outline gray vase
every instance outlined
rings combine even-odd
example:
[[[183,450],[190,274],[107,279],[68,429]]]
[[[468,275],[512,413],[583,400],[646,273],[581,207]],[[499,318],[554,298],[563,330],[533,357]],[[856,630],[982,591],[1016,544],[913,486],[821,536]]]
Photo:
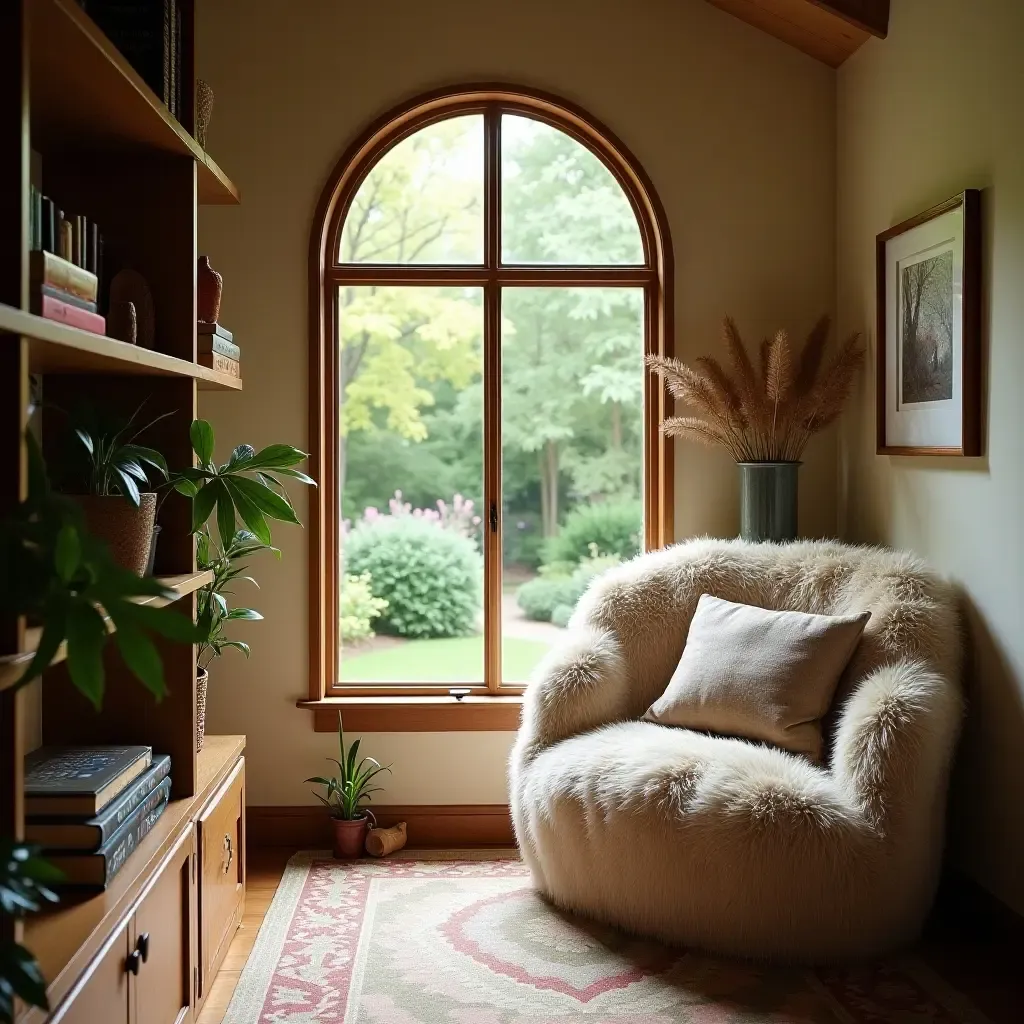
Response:
[[[749,462],[738,464],[741,476],[741,538],[750,541],[787,541],[795,539],[797,534],[798,476],[800,462]]]

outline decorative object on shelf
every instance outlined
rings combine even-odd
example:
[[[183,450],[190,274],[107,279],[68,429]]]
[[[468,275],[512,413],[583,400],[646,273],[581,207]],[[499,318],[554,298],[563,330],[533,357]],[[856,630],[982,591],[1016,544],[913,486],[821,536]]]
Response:
[[[384,857],[405,847],[407,840],[407,822],[399,822],[395,826],[385,829],[373,827],[369,830],[366,838],[365,849],[368,854],[375,857]]]
[[[207,145],[207,134],[212,115],[214,96],[213,90],[205,80],[197,79],[195,93],[195,123],[196,131],[195,138],[198,144],[205,150]]]
[[[338,725],[340,759],[334,762],[338,767],[338,774],[328,777],[311,777],[304,781],[325,787],[326,795],[313,793],[329,809],[334,829],[334,857],[348,859],[358,857],[363,851],[370,822],[377,826],[373,814],[362,804],[372,799],[372,794],[382,788],[370,784],[382,772],[391,772],[391,766],[382,766],[372,757],[357,758],[361,740],[357,740],[346,749],[341,712]]]
[[[811,436],[827,427],[839,416],[865,353],[858,334],[850,335],[822,368],[830,322],[827,316],[821,318],[808,336],[794,368],[787,333],[783,330],[761,344],[760,370],[756,370],[731,317],[724,321],[724,343],[731,361],[731,374],[715,357],[700,357],[692,368],[673,358],[648,355],[646,365],[663,379],[671,396],[692,406],[701,416],[677,416],[666,419],[661,426],[663,433],[724,447],[741,467],[742,537],[751,541],[789,541],[797,536],[797,492],[799,459]]]
[[[117,273],[111,281],[108,303],[110,308],[121,302],[131,301],[135,307],[137,330],[137,342],[142,348],[155,349],[156,320],[155,305],[149,285],[141,273],[133,269],[124,269]]]
[[[981,192],[970,189],[876,236],[878,354],[877,358],[876,403],[877,450],[879,454],[977,457],[982,454],[981,378]]]
[[[38,847],[5,838],[0,843],[0,907],[5,915],[18,919],[40,911],[45,903],[57,903],[60,897],[49,887],[63,880],[61,873],[40,856]],[[0,1021],[13,1021],[15,997],[27,1005],[49,1011],[45,980],[33,953],[18,942],[0,940]]]
[[[205,737],[205,727],[209,672],[207,668],[198,668],[196,676],[196,733],[195,740],[197,753],[203,749]],[[206,642],[205,638],[199,641],[201,645]]]
[[[169,414],[164,414],[141,426],[136,426],[136,419],[144,406],[140,405],[126,423],[113,420],[88,406],[82,406],[72,417],[73,451],[67,470],[70,485],[85,492],[74,499],[82,509],[87,527],[95,536],[108,544],[115,562],[140,576],[144,575],[150,562],[157,505],[156,492],[140,492],[154,472],[166,480],[168,473],[165,459],[157,450],[136,443],[137,438]]]
[[[199,633],[197,656],[198,682],[203,701],[197,708],[197,750],[202,747],[205,724],[205,701],[209,664],[229,649],[239,650],[248,658],[250,650],[246,643],[229,639],[226,634],[227,622],[261,620],[263,615],[251,608],[228,607],[229,585],[240,579],[258,585],[239,561],[266,549],[280,556],[280,551],[272,545],[268,518],[300,525],[285,491],[281,477],[312,485],[314,480],[293,467],[306,458],[306,454],[289,445],[272,445],[258,451],[248,445],[236,446],[227,462],[219,466],[214,463],[215,435],[208,421],[194,420],[190,430],[190,440],[199,465],[170,475],[168,485],[193,500],[193,532],[196,536],[197,563],[201,569],[213,570],[214,580],[197,592],[197,626]],[[216,509],[217,540],[208,524],[213,515]],[[245,528],[239,530],[239,519]]]
[[[212,268],[209,257],[204,255],[199,257],[197,265],[197,318],[204,323],[216,324],[219,316],[222,295],[223,281],[222,275]]]
[[[127,299],[110,304],[107,317],[107,327],[109,336],[132,345],[137,344],[137,316],[134,302]]]

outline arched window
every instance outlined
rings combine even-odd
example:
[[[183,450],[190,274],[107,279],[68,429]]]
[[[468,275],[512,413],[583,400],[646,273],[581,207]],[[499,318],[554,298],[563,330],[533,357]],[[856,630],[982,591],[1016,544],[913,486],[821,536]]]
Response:
[[[667,444],[658,434],[662,397],[643,372],[644,353],[670,351],[671,249],[659,203],[641,169],[616,138],[580,111],[551,97],[500,87],[475,87],[428,96],[381,119],[345,154],[322,197],[312,238],[311,309],[312,459],[318,482],[311,548],[313,677],[310,696],[446,695],[455,686],[480,694],[521,691],[533,665],[556,640],[588,575],[612,561],[671,539],[671,477]]]

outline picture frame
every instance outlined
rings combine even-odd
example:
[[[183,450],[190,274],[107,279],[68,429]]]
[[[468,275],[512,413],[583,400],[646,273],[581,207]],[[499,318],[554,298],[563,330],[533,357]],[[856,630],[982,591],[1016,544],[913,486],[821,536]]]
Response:
[[[982,453],[981,379],[981,198],[979,190],[970,189],[877,235],[876,252],[877,349],[876,354],[876,450],[879,455],[979,457]]]

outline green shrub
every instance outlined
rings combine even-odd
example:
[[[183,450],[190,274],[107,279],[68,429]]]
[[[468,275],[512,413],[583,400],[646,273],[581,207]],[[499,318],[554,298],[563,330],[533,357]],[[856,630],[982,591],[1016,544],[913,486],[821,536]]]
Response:
[[[549,563],[559,561],[581,562],[585,558],[596,555],[614,555],[628,559],[640,550],[642,527],[642,509],[639,500],[596,503],[578,506],[569,513],[557,536],[548,539],[544,546],[544,562]]]
[[[342,641],[352,642],[372,638],[375,634],[372,624],[374,619],[378,619],[388,605],[387,600],[373,596],[370,573],[365,572],[359,575],[345,575],[340,595],[340,629]]]
[[[552,624],[561,628],[566,627],[575,609],[570,605],[558,605],[552,612],[551,620]]]
[[[363,521],[346,536],[343,546],[344,568],[350,574],[370,573],[373,597],[388,601],[376,625],[379,632],[413,638],[457,637],[472,633],[481,608],[482,594],[482,559],[472,539],[427,520],[412,516],[381,516],[376,519]]]
[[[598,556],[584,559],[570,574],[557,575],[552,565],[546,566],[542,575],[523,584],[517,591],[517,602],[527,618],[537,621],[548,621],[564,627],[578,602],[593,578],[621,561],[617,556]]]

